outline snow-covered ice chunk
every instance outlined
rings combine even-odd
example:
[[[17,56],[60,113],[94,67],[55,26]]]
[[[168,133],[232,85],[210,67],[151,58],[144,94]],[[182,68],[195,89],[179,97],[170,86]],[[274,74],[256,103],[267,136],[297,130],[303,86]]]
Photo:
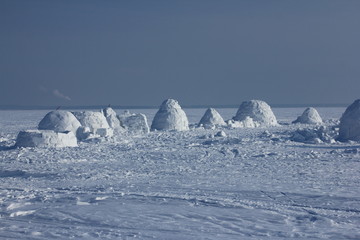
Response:
[[[223,126],[227,124],[225,122],[219,113],[213,108],[208,108],[203,116],[200,121],[199,123],[200,127],[201,125],[205,127],[206,128],[211,128],[214,126]]]
[[[243,121],[246,117],[250,117],[253,121],[259,123],[261,127],[262,126],[274,126],[278,125],[276,118],[270,107],[266,102],[259,100],[252,100],[248,101],[244,101],[240,106],[235,117],[233,117],[233,120],[238,121]]]
[[[122,115],[118,116],[121,122],[125,129],[126,130],[131,134],[137,135],[146,134],[150,132],[149,127],[147,121],[147,119],[145,115],[140,113],[131,113],[127,111]]]
[[[77,130],[81,125],[81,124],[78,120],[72,113],[68,111],[64,111],[56,110],[57,111],[52,111],[46,114],[44,118],[42,119],[38,125],[38,129],[41,130],[52,130],[56,132],[61,132],[70,131],[74,133],[75,134]]]
[[[173,99],[166,99],[161,105],[153,120],[151,127],[151,130],[175,130],[180,131],[189,130],[189,123],[186,115],[177,101]]]
[[[335,141],[334,139],[338,132],[334,129],[328,128],[324,126],[320,126],[320,127],[309,128],[301,129],[297,129],[292,135],[290,139],[293,141],[307,143],[320,143],[324,142],[329,143],[334,143]]]
[[[110,128],[110,127],[104,115],[100,112],[84,111],[80,111],[82,112],[73,112],[74,116],[78,119],[82,126],[87,127],[92,131],[94,131],[99,128]]]
[[[240,121],[229,120],[226,122],[229,127],[232,128],[254,128],[259,126],[260,125],[259,123],[255,123],[252,118],[247,116],[248,117],[244,117],[246,118]]]
[[[351,105],[347,107],[346,111],[343,114],[340,120],[339,131],[339,135],[338,140],[341,141],[353,140],[354,141],[360,141],[360,99],[359,99],[355,101],[354,101]]]
[[[224,131],[220,131],[216,133],[215,136],[216,137],[227,137],[226,133]]]
[[[110,127],[117,130],[123,131],[125,130],[121,125],[120,121],[117,116],[116,112],[110,107],[108,107],[102,110],[102,111]]]
[[[74,133],[70,131],[66,132],[57,132],[50,130],[27,130],[25,131],[20,131],[17,137],[16,142],[16,147],[77,147],[77,139],[74,134]]]
[[[312,124],[320,124],[323,122],[322,119],[316,109],[312,107],[308,107],[310,108],[306,108],[304,112],[303,112],[301,116],[300,116],[294,121],[291,123],[295,123]]]

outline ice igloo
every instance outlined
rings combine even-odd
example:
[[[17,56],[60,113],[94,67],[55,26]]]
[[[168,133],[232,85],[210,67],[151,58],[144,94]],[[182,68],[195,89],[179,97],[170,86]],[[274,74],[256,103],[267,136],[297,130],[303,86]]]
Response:
[[[77,132],[77,137],[81,140],[94,137],[111,137],[113,134],[113,129],[111,129],[105,117],[101,112],[83,111],[81,112],[73,112],[74,116],[78,119],[81,124],[82,125]]]
[[[123,131],[125,130],[121,125],[121,123],[116,113],[111,107],[108,107],[102,110],[102,111],[110,127],[111,128],[112,128],[119,131]]]
[[[304,112],[303,112],[301,116],[300,116],[294,121],[291,123],[295,123],[312,124],[320,124],[323,122],[322,119],[316,109],[312,107],[308,107],[310,108],[306,108]]]
[[[340,120],[339,131],[339,135],[338,140],[341,141],[353,140],[354,141],[360,141],[360,99],[359,99],[355,101],[351,105],[347,107],[346,111],[343,114]]]
[[[134,114],[136,113],[130,113],[130,112],[126,110],[124,114],[119,116],[119,118],[121,122],[125,129],[126,130],[131,134],[137,135],[146,134],[150,132],[149,127],[147,121],[147,119],[145,115],[140,113]]]
[[[15,146],[20,147],[77,147],[77,139],[73,132],[69,131],[65,132],[57,132],[50,130],[28,130],[24,131],[20,131],[17,137]]]
[[[161,105],[152,122],[151,128],[152,132],[154,130],[175,130],[180,131],[189,130],[189,123],[186,115],[177,101],[173,99],[166,99]]]
[[[223,126],[227,124],[225,122],[219,113],[213,108],[208,108],[205,113],[201,119],[199,123],[199,125],[203,125],[206,128],[210,128],[214,126]]]
[[[76,132],[81,125],[81,124],[75,116],[70,112],[66,111],[62,111],[56,110],[57,111],[52,111],[46,114],[44,118],[42,119],[38,125],[38,129],[41,130],[52,130],[56,132],[61,132],[70,131],[76,134]]]
[[[275,116],[270,107],[266,102],[259,100],[251,100],[249,101],[244,101],[240,106],[235,117],[233,117],[233,120],[238,121],[242,121],[246,119],[246,117],[248,117],[252,118],[254,122],[259,124],[261,126],[275,126],[278,124]]]

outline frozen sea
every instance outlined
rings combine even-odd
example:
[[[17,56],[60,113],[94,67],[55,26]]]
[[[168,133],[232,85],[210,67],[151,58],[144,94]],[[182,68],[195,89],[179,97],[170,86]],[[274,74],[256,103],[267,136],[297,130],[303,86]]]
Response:
[[[274,112],[282,126],[251,129],[223,129],[228,137],[212,137],[218,130],[193,129],[185,132],[155,132],[142,136],[118,136],[107,141],[80,143],[78,148],[47,149],[43,148],[12,148],[19,130],[34,129],[47,111],[0,111],[0,239],[360,239],[360,143],[331,143],[308,144],[289,141],[290,136],[297,128],[306,126],[288,124],[303,112],[304,108],[273,108]],[[341,116],[346,108],[317,108],[326,125],[330,125]],[[198,122],[206,109],[185,109],[190,123]],[[235,115],[237,109],[217,109],[225,120]],[[135,109],[147,116],[150,123],[157,109]],[[124,110],[116,110],[119,114]]]

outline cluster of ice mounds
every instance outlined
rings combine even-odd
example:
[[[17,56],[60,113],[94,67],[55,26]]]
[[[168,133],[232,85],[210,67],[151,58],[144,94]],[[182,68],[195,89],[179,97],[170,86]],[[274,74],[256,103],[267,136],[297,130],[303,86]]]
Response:
[[[360,141],[360,99],[354,101],[351,105],[347,107],[346,111],[343,114],[340,120],[339,131],[339,135],[338,140],[341,141],[346,141],[350,140],[355,141]]]
[[[126,112],[122,115],[118,116],[120,120],[122,125],[130,134],[139,135],[149,133],[149,127],[147,121],[147,119],[145,115],[140,113],[136,114],[135,113],[131,113],[128,111],[124,111]]]
[[[308,107],[310,108],[306,108],[304,112],[303,112],[301,116],[300,116],[294,121],[292,123],[312,124],[320,124],[323,122],[322,119],[316,109],[312,107]]]
[[[324,142],[329,143],[334,143],[335,141],[335,137],[336,137],[338,133],[337,133],[336,129],[328,128],[324,126],[320,126],[318,127],[303,129],[299,129],[294,132],[290,139],[293,141],[305,143],[320,143]]]
[[[182,131],[189,130],[189,123],[186,115],[177,101],[173,99],[166,99],[161,105],[153,120],[151,127],[151,131],[158,130],[171,130]]]
[[[253,121],[255,126],[274,126],[278,125],[276,118],[270,107],[266,102],[259,100],[251,100],[249,101],[244,101],[240,106],[235,117],[234,116],[232,120],[241,122],[242,121],[246,121],[245,125],[246,124],[249,124],[250,120],[246,118],[251,118]]]
[[[201,119],[199,123],[199,126],[203,126],[205,128],[212,128],[218,126],[225,126],[226,124],[225,122],[219,113],[213,108],[208,108],[205,113]]]
[[[77,139],[73,132],[69,131],[65,132],[57,132],[50,130],[28,130],[24,131],[20,131],[17,137],[16,142],[16,147],[74,147],[78,146],[77,143]]]

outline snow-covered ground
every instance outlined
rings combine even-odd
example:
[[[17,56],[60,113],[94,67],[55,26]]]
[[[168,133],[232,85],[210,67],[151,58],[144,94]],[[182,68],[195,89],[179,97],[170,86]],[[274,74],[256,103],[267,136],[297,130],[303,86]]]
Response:
[[[290,136],[298,128],[307,126],[287,125],[302,113],[305,108],[273,108],[274,112],[280,125],[266,128],[223,129],[227,137],[213,137],[219,130],[196,129],[180,132],[152,132],[143,136],[119,136],[107,141],[80,142],[76,148],[11,148],[19,130],[34,129],[48,111],[0,111],[0,239],[198,239],[360,239],[360,143],[331,143],[307,144],[290,141]],[[326,124],[333,124],[332,119],[339,119],[345,108],[316,108]],[[206,109],[185,109],[190,124],[198,123]],[[237,109],[216,109],[226,121],[235,115]],[[157,109],[140,109],[132,111],[143,113],[147,116],[150,125]],[[116,110],[119,115],[124,110]]]

